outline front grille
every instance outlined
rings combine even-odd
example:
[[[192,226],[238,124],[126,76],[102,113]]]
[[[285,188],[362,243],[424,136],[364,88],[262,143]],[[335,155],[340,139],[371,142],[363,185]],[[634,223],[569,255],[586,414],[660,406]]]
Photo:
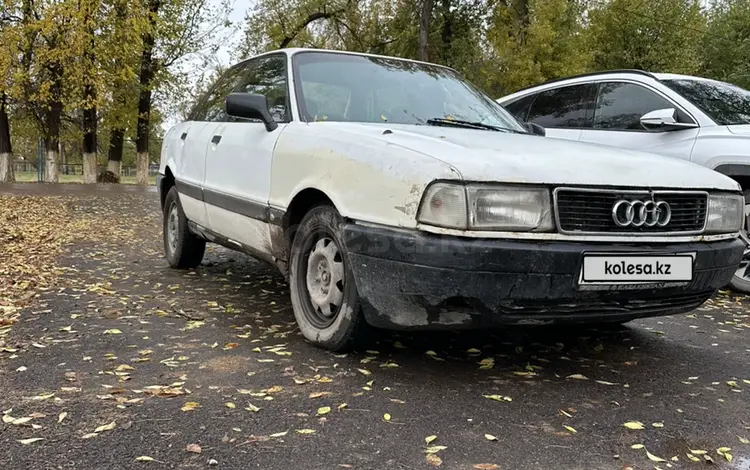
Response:
[[[646,235],[664,233],[697,233],[702,231],[705,224],[707,209],[707,192],[671,191],[658,191],[604,190],[566,188],[558,188],[555,192],[555,199],[558,230],[563,233],[576,233],[641,234]],[[652,194],[655,201],[665,201],[671,209],[671,218],[666,226],[635,226],[621,227],[614,222],[612,211],[614,206],[619,200],[635,201],[633,200],[652,201]]]
[[[692,293],[660,294],[641,297],[619,293],[615,293],[590,298],[572,299],[568,301],[530,300],[502,301],[500,307],[500,311],[508,315],[518,314],[539,316],[568,314],[576,316],[629,314],[650,315],[679,310],[689,311],[698,307],[711,297],[714,291],[710,290]]]

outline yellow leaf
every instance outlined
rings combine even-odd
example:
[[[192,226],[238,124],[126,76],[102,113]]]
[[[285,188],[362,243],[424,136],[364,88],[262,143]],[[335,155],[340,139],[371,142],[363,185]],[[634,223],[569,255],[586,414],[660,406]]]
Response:
[[[383,121],[387,121],[387,117],[385,117],[385,116],[381,114],[380,117],[381,120]]]
[[[104,331],[104,334],[120,334],[122,333],[121,330],[114,328],[116,329],[108,329]]]
[[[28,445],[45,439],[43,438],[30,438],[26,439],[18,440],[17,442],[21,443],[23,445]]]
[[[435,351],[429,350],[425,352],[426,355],[431,356],[435,356],[438,354]]]
[[[234,403],[230,402],[226,402],[225,405],[227,408],[234,409],[236,408],[236,405]]]
[[[474,348],[471,348],[467,350],[468,355],[469,354],[479,354],[482,352],[478,349]]]
[[[732,461],[733,457],[730,453],[727,452],[722,454],[725,459],[730,462]]]
[[[443,450],[447,449],[447,446],[438,445],[436,446],[430,446],[425,448],[425,453],[428,454],[433,454]]]
[[[231,342],[233,343],[227,343],[223,348],[223,350],[230,350],[235,348],[239,346],[239,343],[235,343]]]
[[[483,395],[483,397],[496,401],[501,402],[505,401],[509,402],[513,400],[510,397],[498,395]]]
[[[391,415],[389,413],[385,413],[383,416],[384,420],[387,422],[389,422],[391,419]]]
[[[317,413],[318,416],[320,416],[328,414],[331,410],[331,408],[327,406],[326,407],[322,407],[318,408]]]
[[[495,464],[483,463],[479,463],[481,464],[475,464],[474,463],[473,468],[477,470],[499,470],[499,466]]]
[[[565,416],[569,418],[573,418],[571,417],[573,416],[564,410],[560,409],[559,411]]]
[[[426,457],[426,462],[431,465],[435,467],[439,467],[442,463],[442,459],[438,456],[434,454],[427,454]]]
[[[311,394],[310,392],[309,398],[312,399],[319,398],[323,396],[328,395],[331,393],[329,392],[312,392]]]
[[[181,411],[191,411],[201,406],[198,402],[186,402],[181,409]]]
[[[185,450],[188,452],[201,454],[202,450],[199,444],[188,444]]]
[[[652,454],[647,450],[646,449],[646,454],[649,460],[659,463],[662,462],[666,462],[666,460]]]
[[[717,453],[720,455],[731,451],[731,448],[727,447],[721,447],[717,449]]]
[[[283,431],[285,432],[274,433],[276,434],[272,434],[268,437],[279,438],[277,437],[282,437],[286,435],[288,431]]]
[[[651,423],[654,428],[663,428],[664,426],[664,424],[660,422]]]
[[[431,443],[437,439],[437,436],[435,435],[431,435],[429,436],[428,436],[424,439],[426,444],[430,444]]]
[[[250,403],[248,403],[248,405],[245,409],[245,410],[253,412],[257,412],[261,409],[260,408]]]
[[[95,437],[96,437],[100,434],[94,433],[89,433],[82,436],[81,439],[87,439]]]
[[[750,444],[750,440],[749,439],[744,437],[738,436],[740,443],[745,444]]]
[[[20,418],[12,419],[11,424],[17,425],[21,425],[26,423],[32,420],[34,418],[28,417],[24,417]]]
[[[316,432],[315,430],[311,429],[299,429],[295,431],[300,434],[312,434]]]
[[[566,425],[563,426],[563,427],[572,433],[577,433],[577,432],[573,427]]]
[[[694,450],[690,449],[689,452],[695,455],[703,455],[707,453],[707,451],[705,450]]]
[[[130,371],[135,370],[135,368],[126,364],[121,364],[123,365],[120,365],[114,370],[119,371]]]
[[[67,417],[68,413],[66,412],[61,412],[58,417],[58,421],[56,422],[60,423]]]
[[[644,424],[638,421],[630,421],[623,424],[626,428],[633,430],[640,430],[644,429]]]
[[[639,450],[644,448],[645,446],[642,444],[633,444],[631,447],[631,449]]]
[[[581,374],[573,374],[566,377],[569,379],[586,380],[588,380],[589,379],[585,376]]]
[[[493,435],[489,434],[484,434],[485,439],[486,439],[490,441],[497,441],[497,437]]]
[[[135,458],[136,461],[144,461],[144,462],[148,461],[152,461],[155,460],[151,457],[147,456],[140,456]]]
[[[699,462],[700,460],[699,458],[690,453],[685,454],[687,455],[688,459],[694,462]]]
[[[736,381],[727,381],[726,384],[731,387],[738,387],[738,385]]]
[[[343,403],[338,406],[339,411],[340,410],[346,408],[348,406],[347,403]]]
[[[96,428],[94,432],[96,433],[100,433],[106,431],[112,430],[116,428],[116,422],[114,421],[110,423],[109,424],[100,426]]]
[[[372,375],[371,374],[371,372],[369,370],[365,369],[357,369],[359,372],[366,376]]]

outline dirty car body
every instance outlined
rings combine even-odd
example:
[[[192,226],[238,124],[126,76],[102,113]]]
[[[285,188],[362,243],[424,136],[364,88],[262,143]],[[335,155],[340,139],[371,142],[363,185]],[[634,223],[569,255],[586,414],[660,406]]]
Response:
[[[163,204],[170,202],[168,191],[175,186],[191,236],[228,246],[276,264],[289,277],[295,315],[304,335],[314,343],[337,350],[344,342],[326,343],[342,325],[354,325],[360,316],[368,325],[393,329],[473,328],[506,324],[534,324],[556,322],[624,322],[635,318],[686,312],[699,306],[730,279],[742,256],[743,244],[737,240],[744,203],[736,181],[694,164],[644,153],[534,136],[512,116],[451,69],[427,63],[369,55],[317,50],[288,49],[257,56],[230,69],[197,105],[190,119],[171,128],[164,140],[159,182]],[[165,244],[169,255],[177,245],[171,227],[179,224],[172,206],[165,205]],[[297,239],[316,225],[329,234],[307,248]],[[308,321],[300,311],[310,307],[321,315]],[[331,294],[331,275],[341,283]]]

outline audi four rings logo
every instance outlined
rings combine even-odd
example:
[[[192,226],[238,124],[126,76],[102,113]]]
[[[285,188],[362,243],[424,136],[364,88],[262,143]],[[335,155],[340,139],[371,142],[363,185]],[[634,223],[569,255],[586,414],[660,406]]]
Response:
[[[642,227],[640,226],[652,227],[656,226],[663,227],[667,225],[671,219],[671,209],[668,203],[664,201],[658,201],[651,200],[647,201],[635,200],[620,200],[613,205],[612,212],[612,218],[616,225],[620,227]]]

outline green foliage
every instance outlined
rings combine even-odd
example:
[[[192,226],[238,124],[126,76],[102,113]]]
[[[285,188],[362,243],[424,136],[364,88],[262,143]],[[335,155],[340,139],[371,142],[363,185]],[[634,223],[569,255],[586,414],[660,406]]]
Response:
[[[708,17],[708,28],[703,43],[704,66],[706,74],[714,78],[734,83],[750,90],[750,1],[722,0],[713,5]]]
[[[622,68],[635,68],[651,71],[693,74],[700,72],[702,57],[702,42],[706,28],[706,19],[699,0],[612,0],[606,3],[596,4],[589,12],[590,23],[586,33],[588,44],[587,49],[591,51],[593,56],[592,69],[599,70]]]

